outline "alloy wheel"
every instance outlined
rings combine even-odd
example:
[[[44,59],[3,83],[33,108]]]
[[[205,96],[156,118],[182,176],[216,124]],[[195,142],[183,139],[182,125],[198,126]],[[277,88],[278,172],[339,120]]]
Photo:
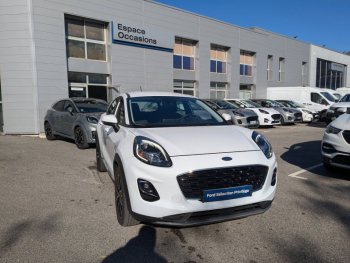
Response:
[[[51,138],[52,130],[51,132],[51,127],[49,123],[46,123],[45,126],[45,132],[46,138]]]
[[[122,184],[120,174],[118,173],[116,178],[115,189],[115,195],[116,209],[117,215],[120,219],[122,217],[123,213],[123,192],[121,182]]]
[[[83,144],[84,140],[83,134],[81,130],[82,129],[76,129],[75,134],[75,139],[76,143],[80,148]]]

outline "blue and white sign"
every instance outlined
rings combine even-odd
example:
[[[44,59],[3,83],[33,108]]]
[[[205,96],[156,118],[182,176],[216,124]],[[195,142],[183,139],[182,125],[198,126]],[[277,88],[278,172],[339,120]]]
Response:
[[[332,71],[343,72],[344,70],[344,65],[332,62],[330,65],[330,70]]]
[[[222,189],[208,190],[204,190],[203,192],[203,196],[202,201],[205,202],[209,202],[227,200],[245,197],[252,196],[252,187],[253,186],[249,185],[247,186],[243,186],[228,188]]]
[[[174,34],[167,32],[160,31],[153,29],[136,26],[131,25],[120,22],[111,22],[112,28],[112,39],[113,43],[136,46],[140,47],[160,50],[164,51],[173,52],[174,47],[175,43],[175,38]]]

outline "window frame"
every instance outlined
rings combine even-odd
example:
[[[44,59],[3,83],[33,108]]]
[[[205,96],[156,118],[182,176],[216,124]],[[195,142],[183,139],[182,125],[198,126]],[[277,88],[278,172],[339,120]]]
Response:
[[[246,55],[244,54],[249,54],[251,58],[251,62],[250,64],[245,62],[245,57],[244,60],[243,64],[240,60],[240,66],[243,65],[243,74],[242,76],[240,71],[240,76],[252,77],[253,75],[252,68],[253,70],[253,64],[254,66],[253,60],[254,52],[252,52],[244,50],[240,50],[240,57],[243,53],[244,58]],[[249,75],[245,74],[245,66],[250,66],[251,68],[251,75]]]
[[[219,45],[211,44],[210,49],[211,52],[212,48],[216,48],[215,49],[216,58],[214,59],[210,57],[210,73],[225,74],[227,74],[228,63],[227,62],[227,52],[229,48],[228,47],[224,47]],[[217,57],[217,49],[220,48],[224,50],[225,52],[225,60],[219,59]],[[225,64],[225,72],[218,72],[218,62],[224,62]],[[215,71],[211,71],[211,61],[215,61]]]
[[[191,71],[195,71],[196,65],[195,57],[196,53],[195,45],[196,43],[195,41],[186,39],[184,38],[180,38],[176,37],[175,39],[175,43],[174,43],[175,45],[177,40],[181,40],[181,54],[175,52],[175,47],[174,49],[173,56],[181,56],[181,69],[179,68],[175,68],[173,64],[173,69],[178,70],[184,70]],[[183,54],[183,41],[192,43],[193,51],[193,55],[188,55]],[[184,69],[183,57],[185,57],[183,56],[193,58],[193,70],[191,69]],[[173,59],[174,61],[174,58]]]
[[[181,92],[182,93],[178,93],[181,94],[190,95],[188,94],[183,93],[183,91],[192,91],[193,93],[192,97],[196,95],[196,91],[195,86],[196,81],[186,80],[180,80],[174,79],[173,82],[173,92],[175,92],[175,90],[180,90]],[[193,88],[184,88],[184,82],[192,82],[193,84]],[[179,87],[175,87],[174,83],[175,81],[180,82],[181,82],[181,88]]]
[[[308,75],[307,62],[304,62],[303,60],[302,65],[302,83],[303,85],[307,85],[307,79]]]
[[[267,60],[267,81],[273,81],[273,55],[268,55]]]
[[[279,57],[279,82],[285,82],[284,74],[285,72],[284,67],[285,69],[285,58],[283,57]],[[282,68],[283,66],[283,70]],[[283,79],[282,77],[283,75]]]
[[[66,52],[67,58],[79,59],[83,59],[95,61],[102,61],[107,62],[107,56],[108,58],[107,49],[107,36],[106,32],[107,30],[106,23],[100,21],[96,21],[91,19],[84,18],[80,18],[68,16],[65,16],[65,29],[67,24],[67,19],[84,21],[83,22],[84,34],[84,38],[76,37],[72,36],[68,36],[68,32],[65,32],[66,44]],[[86,37],[86,22],[94,23],[103,25],[103,31],[104,41],[90,39]],[[84,50],[85,56],[84,58],[80,58],[70,57],[68,55],[67,44],[67,40],[73,40],[77,41],[84,42]],[[87,55],[87,43],[99,44],[104,45],[105,49],[105,59],[103,60],[89,59]]]
[[[219,90],[221,92],[224,91],[225,93],[224,99],[228,97],[228,86],[227,84],[229,83],[221,82],[210,82],[210,95],[213,90],[214,91],[216,96],[217,97],[213,98],[210,96],[210,99],[219,99],[218,98],[217,94]],[[225,89],[218,89],[217,85],[218,83],[221,84],[225,84]],[[212,87],[212,83],[215,83],[215,89]]]

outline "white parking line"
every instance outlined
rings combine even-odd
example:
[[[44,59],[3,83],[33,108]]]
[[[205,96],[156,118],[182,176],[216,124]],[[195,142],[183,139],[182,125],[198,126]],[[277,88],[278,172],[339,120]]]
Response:
[[[296,175],[298,175],[305,172],[321,166],[324,164],[322,163],[318,164],[313,166],[299,171],[291,174],[289,175],[288,176],[297,178],[306,180],[307,178],[302,177],[298,176]]]

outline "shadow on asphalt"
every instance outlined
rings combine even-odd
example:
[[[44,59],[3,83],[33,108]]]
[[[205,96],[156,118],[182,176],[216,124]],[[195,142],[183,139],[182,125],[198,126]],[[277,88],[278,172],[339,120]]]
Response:
[[[156,231],[153,227],[149,226],[143,226],[140,230],[138,236],[132,239],[123,247],[117,250],[103,260],[102,263],[130,262],[136,263],[140,262],[167,262],[163,257],[154,252],[154,248],[156,243]]]
[[[324,122],[311,122],[313,123],[309,123],[305,126],[311,127],[324,129],[324,131],[327,127],[326,123]]]
[[[75,145],[75,141],[72,139],[67,138],[65,137],[57,136],[56,140],[65,142],[70,143]],[[89,144],[90,147],[88,148],[94,148],[92,149],[96,148],[96,144]]]

